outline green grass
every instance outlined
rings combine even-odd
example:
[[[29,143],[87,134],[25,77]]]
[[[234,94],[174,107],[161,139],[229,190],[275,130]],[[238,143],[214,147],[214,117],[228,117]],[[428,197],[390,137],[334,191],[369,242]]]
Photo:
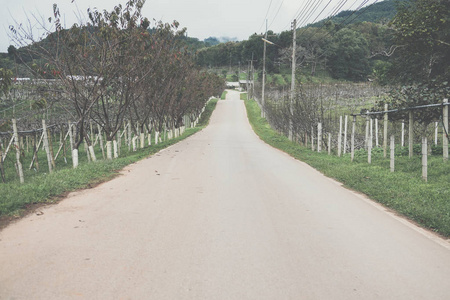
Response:
[[[245,100],[247,114],[254,131],[267,143],[316,168],[327,176],[334,178],[341,182],[347,187],[365,194],[369,197],[407,217],[421,225],[446,237],[450,237],[450,189],[448,184],[450,180],[450,163],[443,163],[441,156],[430,156],[428,166],[428,184],[421,179],[421,159],[417,156],[411,159],[406,156],[402,156],[400,150],[396,160],[396,172],[391,173],[389,167],[389,159],[384,158],[381,149],[374,149],[372,156],[372,164],[367,164],[367,154],[364,150],[356,152],[355,159],[352,163],[349,154],[339,157],[325,153],[318,153],[292,142],[288,138],[277,133],[270,127],[266,120],[260,117],[260,108],[254,100]]]
[[[226,96],[228,92],[225,90],[224,90],[221,96],[221,100],[225,100],[226,98]]]
[[[207,105],[197,127],[187,129],[183,135],[175,139],[167,140],[161,143],[133,152],[128,153],[128,155],[110,161],[104,160],[100,160],[95,163],[88,163],[81,160],[77,169],[71,169],[70,164],[57,163],[57,171],[50,174],[46,173],[38,173],[33,176],[25,178],[25,183],[21,184],[16,180],[9,183],[0,183],[0,216],[5,216],[20,215],[27,204],[46,203],[50,203],[57,200],[58,196],[63,195],[68,192],[88,187],[94,184],[106,181],[117,175],[119,170],[128,165],[149,156],[194,134],[202,129],[207,125],[218,100],[213,98]],[[46,166],[46,161],[41,159],[40,163]],[[85,156],[80,151],[80,160]]]
[[[240,96],[240,100],[247,100],[248,98],[247,94],[248,95],[247,93],[241,93]]]

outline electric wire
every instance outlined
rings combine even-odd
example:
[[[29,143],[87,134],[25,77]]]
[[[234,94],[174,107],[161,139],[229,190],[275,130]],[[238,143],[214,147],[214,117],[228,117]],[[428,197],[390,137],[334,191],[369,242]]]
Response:
[[[322,4],[323,0],[319,1],[321,2],[317,2],[317,3],[314,7],[305,18],[303,22],[303,25],[306,25],[308,21],[315,12],[316,12],[319,5]]]
[[[265,21],[266,23],[267,17],[268,16],[273,0],[271,0],[269,4],[269,6],[267,10],[266,14],[260,27],[258,31],[260,32],[264,24]]]
[[[272,21],[269,26],[270,29],[272,25],[276,19],[280,11],[282,6],[283,6],[284,2],[284,0],[283,0],[280,5],[273,19],[272,20]]]
[[[294,18],[297,19],[297,23],[302,23],[307,13],[309,13],[310,9],[315,2],[317,2],[317,0],[313,0],[315,1],[313,4],[312,0],[309,0],[305,6],[305,8]]]
[[[360,14],[358,14],[352,19],[346,24],[349,24],[351,23],[356,19],[370,7],[371,6],[367,6]],[[372,4],[372,5],[377,3],[379,0],[377,0],[373,3]]]

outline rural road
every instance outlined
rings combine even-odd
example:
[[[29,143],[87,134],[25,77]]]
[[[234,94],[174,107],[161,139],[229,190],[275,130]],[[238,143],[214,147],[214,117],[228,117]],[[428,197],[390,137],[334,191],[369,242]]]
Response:
[[[237,92],[229,92],[227,100],[219,102],[208,127],[201,132],[149,158],[126,168],[121,176],[95,188],[70,194],[68,198],[56,205],[44,208],[41,215],[34,214],[4,229],[0,234],[0,299],[282,299],[450,299],[450,243],[420,229],[387,211],[364,197],[346,189],[308,166],[265,144],[254,134],[246,118],[245,108]]]

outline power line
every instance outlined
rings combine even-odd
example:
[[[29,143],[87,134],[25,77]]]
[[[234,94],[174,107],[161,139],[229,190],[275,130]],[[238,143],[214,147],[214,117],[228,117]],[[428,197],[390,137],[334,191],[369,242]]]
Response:
[[[324,0],[319,1],[321,2],[317,2],[317,3],[313,9],[311,10],[307,16],[305,16],[305,18],[303,22],[303,25],[307,25],[306,24],[311,17],[316,11],[318,7],[323,1]]]
[[[267,19],[267,17],[269,13],[273,0],[271,0],[269,4],[269,6],[267,10],[266,14],[260,27],[258,31],[260,32],[265,23]]]
[[[284,0],[283,0],[280,5],[272,21],[269,26],[269,28],[270,28],[276,19],[276,17],[277,17],[284,2]]]
[[[310,8],[313,4],[312,0],[308,0],[308,1],[305,6],[303,10],[301,10],[299,14],[297,14],[295,18],[297,21],[297,28],[299,23],[300,24],[303,20],[305,15],[309,12]],[[313,0],[316,1],[318,0]]]

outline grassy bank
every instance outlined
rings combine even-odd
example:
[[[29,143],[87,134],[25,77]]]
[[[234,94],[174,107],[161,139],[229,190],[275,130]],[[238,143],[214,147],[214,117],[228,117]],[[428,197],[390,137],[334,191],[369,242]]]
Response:
[[[396,157],[396,172],[391,173],[389,167],[389,159],[383,158],[382,151],[374,150],[372,157],[372,164],[368,164],[365,150],[356,153],[355,159],[352,163],[349,154],[339,157],[322,153],[318,153],[289,141],[287,137],[280,135],[271,129],[266,120],[260,117],[260,108],[254,100],[246,100],[245,102],[249,119],[255,132],[267,143],[314,167],[326,175],[342,182],[345,186],[368,195],[369,197],[407,217],[421,225],[449,238],[450,236],[450,189],[448,183],[450,179],[450,163],[443,163],[440,156],[429,156],[429,165],[428,184],[421,180],[421,162],[419,157],[410,159],[406,156]]]
[[[226,96],[228,92],[225,90],[224,90],[221,95],[221,100],[225,100],[226,98]]]
[[[0,217],[21,215],[28,204],[47,203],[57,201],[59,196],[63,195],[68,192],[84,188],[88,188],[98,183],[106,181],[116,176],[122,168],[141,159],[149,156],[194,134],[202,129],[206,126],[218,100],[213,98],[208,104],[197,127],[187,129],[185,133],[180,137],[162,142],[137,151],[110,161],[106,160],[98,161],[95,163],[82,163],[76,170],[69,167],[63,169],[59,169],[51,174],[45,173],[38,174],[26,180],[25,184],[21,184],[17,181],[4,184],[0,183]]]

